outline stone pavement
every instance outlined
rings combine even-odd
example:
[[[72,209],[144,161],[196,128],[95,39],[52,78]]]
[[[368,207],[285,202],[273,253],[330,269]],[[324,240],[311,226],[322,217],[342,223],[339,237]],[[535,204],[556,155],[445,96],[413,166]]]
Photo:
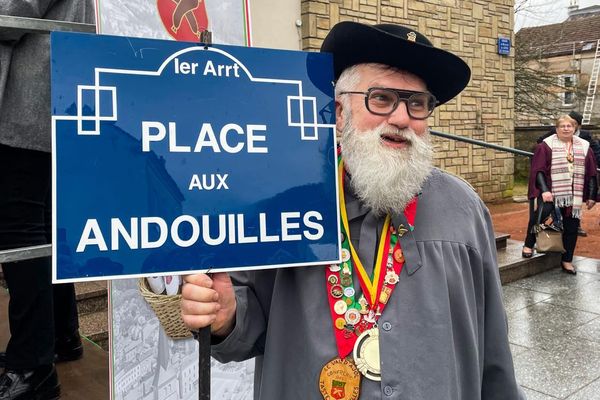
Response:
[[[503,286],[504,300],[509,322],[509,338],[515,364],[517,379],[526,392],[528,400],[550,400],[557,399],[580,400],[600,400],[600,260],[582,257],[574,257],[574,264],[578,270],[578,275],[574,276],[562,272],[559,267],[540,274],[516,281]]]

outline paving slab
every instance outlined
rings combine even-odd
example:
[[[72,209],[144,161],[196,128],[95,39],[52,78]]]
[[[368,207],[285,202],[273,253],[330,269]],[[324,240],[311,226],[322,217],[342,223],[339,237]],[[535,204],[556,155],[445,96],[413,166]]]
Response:
[[[600,343],[573,337],[563,337],[554,341],[545,349],[537,347],[516,355],[514,359],[518,382],[528,388],[562,399],[577,392],[600,377]]]

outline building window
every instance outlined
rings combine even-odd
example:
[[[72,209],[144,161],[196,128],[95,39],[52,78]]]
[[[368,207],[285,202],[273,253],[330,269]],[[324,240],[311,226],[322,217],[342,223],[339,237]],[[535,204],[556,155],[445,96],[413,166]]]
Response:
[[[558,94],[562,101],[562,106],[572,106],[575,102],[576,76],[575,74],[566,74],[562,75],[559,75],[559,85],[561,88],[561,92]]]

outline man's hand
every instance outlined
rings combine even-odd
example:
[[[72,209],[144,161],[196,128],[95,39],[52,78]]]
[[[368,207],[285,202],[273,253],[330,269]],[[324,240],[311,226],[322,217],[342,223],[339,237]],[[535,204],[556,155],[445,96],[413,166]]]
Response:
[[[590,199],[588,200],[587,201],[587,209],[589,210],[593,208],[595,206],[596,202],[594,200]]]
[[[543,192],[542,194],[542,198],[544,202],[553,202],[553,197],[552,193],[548,191],[549,192]]]
[[[210,276],[203,274],[198,274],[185,276],[182,291],[181,310],[183,321],[188,328],[193,329],[199,329],[210,325],[212,335],[226,337],[232,330],[235,324],[236,304],[234,289],[230,278],[227,273],[215,273]]]

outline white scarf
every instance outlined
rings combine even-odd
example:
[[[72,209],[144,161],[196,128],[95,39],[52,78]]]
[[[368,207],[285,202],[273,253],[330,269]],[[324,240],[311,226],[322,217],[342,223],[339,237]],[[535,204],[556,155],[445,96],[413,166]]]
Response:
[[[588,142],[575,136],[572,139],[572,150],[573,158],[572,169],[567,157],[568,155],[565,143],[559,140],[555,133],[543,141],[552,149],[552,157],[550,170],[552,185],[551,191],[553,195],[555,205],[559,207],[566,207],[573,206],[572,217],[576,218],[580,218],[582,205],[584,181],[585,169],[585,159],[589,146]]]

